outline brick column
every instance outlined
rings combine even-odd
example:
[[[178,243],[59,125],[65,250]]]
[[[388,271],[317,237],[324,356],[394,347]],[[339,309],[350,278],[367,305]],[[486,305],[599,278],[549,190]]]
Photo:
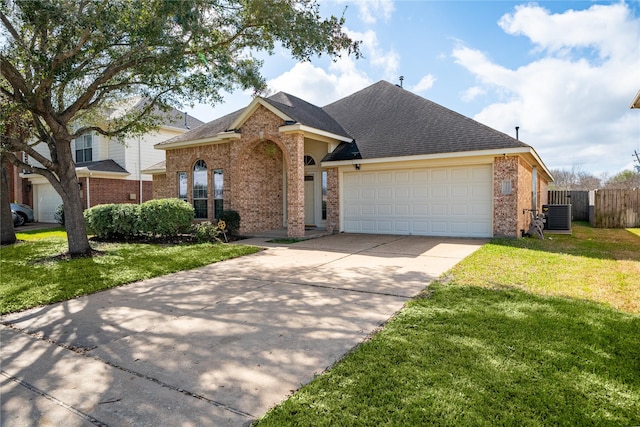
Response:
[[[494,207],[493,220],[494,236],[518,237],[518,209],[518,157],[496,157],[494,160],[494,174],[493,178],[494,186]],[[508,193],[503,193],[503,181],[510,181],[511,191]]]
[[[305,233],[304,191],[304,165],[303,161],[304,155],[304,136],[301,134],[292,135],[292,139],[288,145],[287,184],[287,236],[297,238],[304,237]]]
[[[338,168],[327,169],[327,203],[326,210],[327,208],[326,228],[329,233],[338,233],[340,225],[339,200],[339,179]]]

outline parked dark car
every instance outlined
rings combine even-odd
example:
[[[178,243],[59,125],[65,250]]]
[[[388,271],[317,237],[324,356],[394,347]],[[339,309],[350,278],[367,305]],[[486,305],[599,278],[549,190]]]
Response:
[[[23,225],[24,223],[33,222],[34,220],[34,213],[32,209],[28,205],[24,204],[19,204],[11,203],[11,210],[14,211],[20,217],[17,225]]]

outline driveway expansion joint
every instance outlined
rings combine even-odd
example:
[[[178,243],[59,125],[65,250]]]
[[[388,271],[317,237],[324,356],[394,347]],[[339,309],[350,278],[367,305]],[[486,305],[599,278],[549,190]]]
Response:
[[[69,411],[96,426],[103,427],[108,427],[108,425],[94,417],[77,409],[72,406],[67,404],[42,390],[29,383],[9,374],[1,369],[0,374],[10,380],[36,394],[41,396],[59,406]]]

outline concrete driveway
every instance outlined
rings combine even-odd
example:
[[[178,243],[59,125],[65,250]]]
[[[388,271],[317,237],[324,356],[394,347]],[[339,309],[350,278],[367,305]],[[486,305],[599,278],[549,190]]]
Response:
[[[7,427],[44,425],[77,426],[238,426],[247,425],[327,368],[397,312],[409,298],[483,244],[482,240],[338,234],[284,246],[274,245],[257,254],[136,283],[69,301],[5,316],[1,327],[0,424]],[[270,246],[257,239],[243,242]]]

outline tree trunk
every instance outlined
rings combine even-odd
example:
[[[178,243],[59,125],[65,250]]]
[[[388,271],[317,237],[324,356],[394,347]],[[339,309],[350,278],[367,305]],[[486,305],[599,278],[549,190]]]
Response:
[[[7,173],[2,161],[2,156],[0,156],[0,244],[4,245],[7,244],[12,244],[16,242],[16,236],[10,206],[8,178],[7,177]]]
[[[59,137],[57,147],[57,152],[60,168],[58,172],[59,183],[57,183],[59,188],[54,185],[61,197],[63,202],[69,253],[71,257],[82,257],[91,256],[92,250],[87,236],[85,223],[83,213],[84,208],[80,195],[80,191],[71,148],[71,141],[67,138],[63,139]]]
[[[60,180],[66,194],[62,196],[64,208],[65,227],[67,234],[69,254],[73,257],[91,256],[91,249],[87,235],[83,212],[83,206],[79,191],[78,180],[74,175],[73,179]]]

